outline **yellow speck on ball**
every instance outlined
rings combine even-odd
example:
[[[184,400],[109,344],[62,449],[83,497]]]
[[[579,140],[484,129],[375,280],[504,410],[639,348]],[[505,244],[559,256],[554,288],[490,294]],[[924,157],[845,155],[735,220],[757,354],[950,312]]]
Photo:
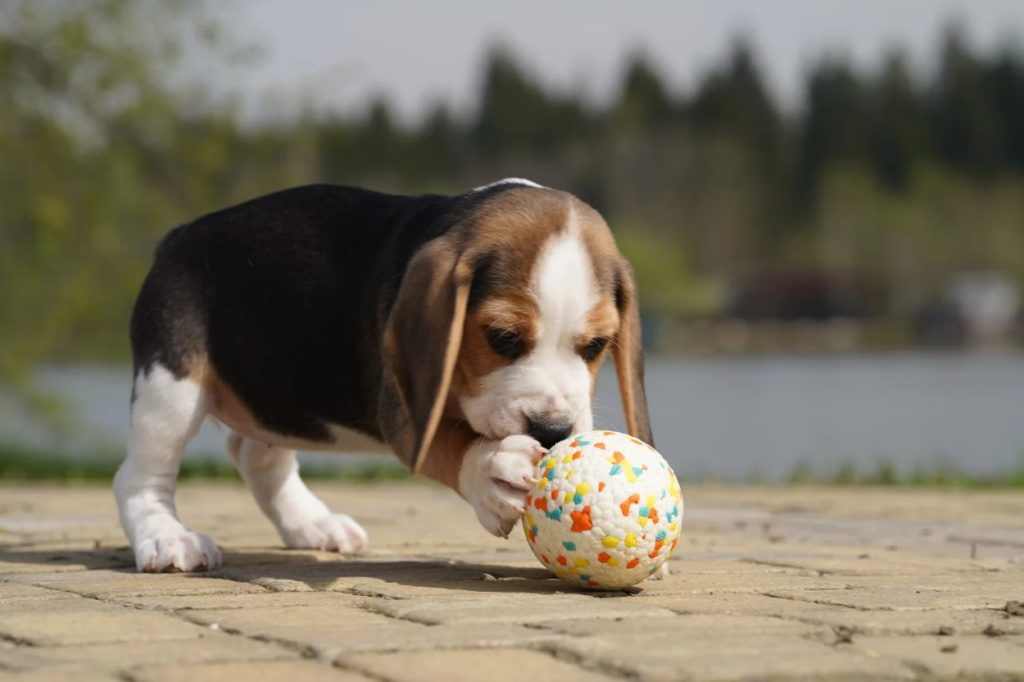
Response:
[[[576,435],[553,446],[538,464],[537,483],[530,492],[532,499],[545,499],[523,524],[531,549],[539,557],[550,557],[548,562],[541,561],[564,580],[587,588],[602,589],[620,589],[637,583],[656,572],[676,546],[682,530],[683,501],[677,478],[668,463],[650,446],[625,434],[608,431],[592,431]]]

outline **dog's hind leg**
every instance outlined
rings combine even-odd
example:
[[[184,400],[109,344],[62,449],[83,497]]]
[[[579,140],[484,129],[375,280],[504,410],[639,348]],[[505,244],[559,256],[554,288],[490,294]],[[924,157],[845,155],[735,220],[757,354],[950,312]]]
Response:
[[[343,552],[356,551],[366,546],[368,539],[367,534],[357,522],[345,514],[332,513],[324,503],[310,491],[300,477],[295,451],[274,447],[233,433],[228,437],[227,448],[262,511],[274,524],[285,545],[290,548],[307,548]]]
[[[131,433],[126,457],[115,476],[114,489],[122,525],[132,545],[138,570],[148,572],[210,570],[220,565],[222,553],[208,536],[189,531],[178,519],[174,499],[177,476],[186,445],[195,434],[207,412],[209,397],[201,386],[189,378],[178,378],[161,364],[154,364],[136,375],[131,413]]]

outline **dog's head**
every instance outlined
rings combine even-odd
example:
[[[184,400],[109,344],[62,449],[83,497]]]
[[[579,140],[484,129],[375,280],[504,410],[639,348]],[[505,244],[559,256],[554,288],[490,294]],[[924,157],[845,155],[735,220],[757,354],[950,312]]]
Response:
[[[643,385],[643,364],[636,290],[631,268],[618,251],[608,227],[597,212],[567,193],[531,186],[511,186],[480,199],[457,228],[427,244],[411,261],[390,316],[385,347],[415,433],[410,455],[414,469],[421,462],[442,416],[465,419],[475,432],[496,440],[512,434],[530,434],[547,447],[573,433],[592,428],[591,402],[598,369],[608,353],[614,358],[628,431],[647,442],[652,440]]]

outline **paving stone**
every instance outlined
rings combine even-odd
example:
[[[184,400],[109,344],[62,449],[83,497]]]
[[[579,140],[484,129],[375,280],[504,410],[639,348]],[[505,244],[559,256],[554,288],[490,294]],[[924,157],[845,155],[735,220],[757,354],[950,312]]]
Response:
[[[799,551],[773,547],[766,548],[748,556],[749,560],[763,564],[814,571],[837,580],[858,576],[885,577],[911,573],[922,576],[947,574],[952,571],[982,571],[986,568],[983,564],[969,560],[945,557],[942,561],[936,562],[932,558],[914,553],[901,553],[895,550],[876,551],[869,548],[844,548],[840,550],[824,548],[814,551]]]
[[[672,569],[672,575],[703,575],[707,574],[716,575],[720,574],[735,575],[771,575],[820,577],[819,573],[813,570],[766,565],[747,560],[727,559],[717,556],[713,558],[700,558],[691,553],[683,553],[669,562]]]
[[[523,626],[504,623],[456,624],[443,627],[435,627],[414,623],[401,621],[385,625],[376,625],[340,633],[318,631],[305,633],[305,640],[326,658],[348,653],[412,651],[447,651],[452,649],[550,646],[564,638],[556,633]]]
[[[683,637],[672,631],[627,632],[616,636],[572,638],[557,644],[558,653],[602,668],[636,676],[646,680],[737,680],[790,678],[803,679],[914,679],[913,671],[900,663],[846,648],[826,645],[797,636],[777,636],[748,633],[723,637]]]
[[[885,587],[914,593],[918,592],[941,591],[953,592],[957,591],[997,595],[1005,595],[1005,601],[1013,600],[1024,601],[1024,568],[1015,568],[1010,569],[985,571],[957,572],[927,575],[905,574],[893,574],[880,581],[875,577],[854,576],[842,578],[850,588],[877,587],[881,581]]]
[[[23,602],[66,598],[67,594],[57,591],[20,583],[0,582],[0,606]]]
[[[850,647],[861,651],[868,655],[877,655],[901,661],[923,674],[940,676],[944,678],[990,678],[1001,676],[1017,679],[1024,678],[1024,649],[996,637],[959,636],[945,637],[922,636],[918,637],[872,637],[856,638]]]
[[[331,604],[344,605],[359,605],[363,600],[359,597],[346,594],[308,591],[299,593],[275,592],[223,594],[143,596],[111,596],[108,601],[150,609],[191,611],[196,610],[247,609],[274,607],[322,606]]]
[[[341,600],[330,598],[334,595],[324,595],[322,603],[300,606],[269,606],[246,608],[210,609],[196,610],[182,614],[191,620],[206,624],[218,623],[221,627],[248,632],[252,631],[269,632],[273,629],[297,627],[318,626],[326,629],[350,627],[389,622],[387,617]]]
[[[437,599],[429,598],[377,601],[367,606],[378,612],[394,617],[432,625],[458,623],[534,623],[560,619],[592,618],[603,619],[637,616],[654,617],[672,616],[672,612],[648,602],[642,603],[628,596],[600,597],[589,594],[531,594],[509,595],[490,595],[487,599]]]
[[[305,661],[287,662],[233,663],[217,663],[209,665],[184,665],[169,667],[156,667],[133,671],[132,679],[141,682],[178,682],[185,679],[191,682],[222,682],[226,680],[243,680],[247,682],[295,682],[299,680],[306,682],[368,682],[368,678],[358,673],[338,669],[325,663]]]
[[[980,635],[993,629],[1009,634],[1024,633],[1024,623],[1019,619],[1006,619],[991,610],[942,610],[916,611],[903,610],[899,611],[848,611],[842,614],[809,614],[805,616],[807,622],[814,622],[837,627],[846,627],[858,633],[874,635],[933,635],[949,631],[961,635]]]
[[[864,610],[841,606],[759,595],[735,594],[695,595],[658,597],[657,604],[681,614],[732,615],[766,616],[834,627],[845,626],[858,633],[918,635],[934,634],[943,628],[952,628],[957,634],[980,634],[992,624],[1010,633],[1024,633],[1024,618],[1004,618],[1004,614],[994,609],[962,610],[941,609],[929,610]]]
[[[786,571],[764,567],[752,572],[739,572],[734,574],[727,571],[692,574],[687,571],[685,561],[674,573],[665,580],[655,581],[648,580],[641,584],[645,593],[659,596],[677,594],[711,594],[746,593],[751,594],[774,589],[792,589],[797,588],[808,591],[845,589],[848,585],[843,580],[830,576],[826,577],[807,575],[797,571]]]
[[[278,645],[248,639],[210,630],[197,639],[176,640],[170,645],[167,640],[147,641],[132,641],[109,644],[95,644],[71,646],[19,647],[16,668],[49,668],[63,673],[70,669],[98,669],[118,671],[146,666],[233,661],[292,660],[300,658],[298,653]]]
[[[314,653],[323,658],[330,658],[342,652],[353,649],[362,650],[382,648],[381,643],[393,639],[402,640],[415,638],[419,633],[418,628],[412,623],[395,622],[385,616],[367,611],[354,606],[327,603],[308,606],[196,610],[178,612],[193,622],[219,627],[223,631],[240,633],[246,636],[286,643],[296,649]]]
[[[542,627],[571,636],[555,644],[556,651],[587,661],[596,661],[611,670],[652,679],[737,679],[799,675],[832,677],[856,674],[906,677],[911,674],[897,663],[873,661],[821,644],[832,633],[831,628],[780,618],[715,614],[708,615],[678,616],[672,619],[626,619],[611,621],[577,620],[546,622]],[[806,657],[802,662],[792,661],[791,657]]]
[[[617,676],[585,669],[542,652],[522,649],[501,649],[493,650],[449,651],[440,656],[430,652],[422,652],[348,656],[339,661],[344,667],[363,671],[378,679],[385,679],[397,682],[432,682],[439,679],[448,682],[496,682],[530,680],[534,682],[564,682],[568,680],[583,682],[611,682]]]
[[[267,591],[256,585],[222,578],[208,577],[201,574],[143,574],[130,570],[117,571],[107,570],[92,570],[79,572],[37,573],[7,576],[8,581],[38,586],[96,598],[139,596],[258,593]]]
[[[329,658],[345,652],[410,650],[527,645],[554,641],[561,638],[549,632],[505,623],[459,624],[440,628],[393,618],[346,604],[324,604],[279,608],[219,609],[184,611],[178,612],[191,621],[207,625],[215,624],[222,630],[288,643],[299,649],[314,651],[322,657]]]
[[[921,611],[931,609],[996,609],[1002,607],[1013,594],[1000,589],[993,591],[974,591],[950,589],[931,589],[891,587],[884,585],[869,586],[839,590],[796,590],[778,589],[765,592],[771,596],[829,605],[843,606],[861,609],[888,610],[912,610]]]
[[[24,671],[5,672],[0,669],[0,679],[12,682],[55,682],[72,679],[76,682],[123,682],[123,678],[113,673],[108,673],[98,670],[80,669],[61,671],[58,676],[53,670],[44,668]]]
[[[546,569],[540,569],[531,577],[523,577],[499,568],[492,568],[493,574],[482,569],[473,576],[446,581],[439,581],[435,584],[404,584],[400,582],[368,579],[354,582],[346,588],[346,592],[351,594],[392,599],[407,599],[423,597],[444,598],[481,598],[488,594],[555,594],[569,592],[579,592],[580,590],[548,574]]]
[[[551,620],[540,627],[576,637],[589,636],[612,638],[628,633],[634,633],[641,636],[646,632],[662,632],[671,633],[681,639],[696,638],[712,639],[771,634],[781,636],[807,637],[824,632],[825,628],[793,620],[758,616],[736,615],[676,615],[665,618],[637,617],[615,618],[610,620],[580,619]]]
[[[759,616],[788,619],[796,621],[833,615],[837,618],[858,613],[855,609],[850,608],[789,599],[777,598],[755,593],[680,594],[649,596],[644,594],[637,598],[684,615],[728,615]]]
[[[201,628],[164,614],[137,610],[81,598],[45,601],[41,606],[27,602],[0,610],[0,636],[19,642],[23,641],[36,646],[189,639],[202,636],[205,632]]]

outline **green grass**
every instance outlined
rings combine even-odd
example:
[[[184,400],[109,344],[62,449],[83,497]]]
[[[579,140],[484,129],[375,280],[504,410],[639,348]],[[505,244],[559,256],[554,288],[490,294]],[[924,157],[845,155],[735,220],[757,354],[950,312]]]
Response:
[[[825,472],[804,463],[796,466],[782,484],[792,485],[893,486],[944,488],[1024,488],[1024,459],[1014,468],[994,476],[982,477],[967,474],[948,464],[902,472],[890,461],[881,458],[872,469],[860,470],[848,463]],[[0,481],[79,482],[110,482],[121,460],[120,456],[100,452],[72,458],[23,447],[0,443]],[[303,477],[308,479],[365,482],[410,480],[412,475],[397,461],[385,458],[378,462],[350,464],[307,466],[303,470]],[[182,465],[179,478],[183,480],[234,481],[240,480],[237,472],[226,456],[187,457]],[[762,476],[754,475],[738,483],[766,484]],[[685,477],[688,484],[702,482],[699,477]]]
[[[61,456],[25,447],[0,444],[0,481],[93,482],[110,482],[122,458],[111,453],[94,453],[76,457]],[[303,477],[307,479],[371,482],[385,480],[404,480],[412,478],[409,472],[396,461],[387,461],[334,466],[308,466],[303,468]],[[237,472],[226,456],[188,457],[182,463],[179,478],[183,480],[241,480]]]
[[[953,488],[1024,488],[1024,458],[1014,468],[991,476],[979,476],[968,474],[949,464],[942,464],[929,467],[918,467],[907,472],[901,472],[893,462],[881,458],[873,467],[866,470],[859,470],[851,464],[846,463],[829,472],[822,472],[805,463],[796,465],[786,480],[790,485],[821,484],[847,486],[895,486]]]

